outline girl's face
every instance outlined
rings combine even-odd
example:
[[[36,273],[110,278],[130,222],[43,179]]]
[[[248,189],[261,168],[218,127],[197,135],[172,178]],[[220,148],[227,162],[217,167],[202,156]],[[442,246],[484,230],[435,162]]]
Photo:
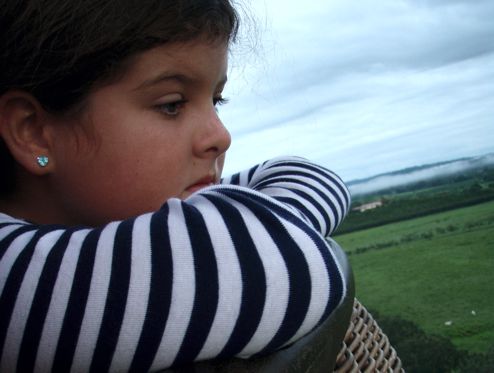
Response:
[[[56,142],[53,152],[54,164],[53,172],[50,176],[56,201],[53,206],[64,223],[97,225],[157,210],[170,197],[186,198],[192,193],[204,187],[218,182],[222,171],[225,153],[230,144],[230,136],[220,120],[215,106],[222,102],[221,94],[226,82],[227,60],[227,45],[196,41],[162,46],[142,53],[133,59],[122,78],[115,83],[97,89],[90,94],[84,111],[71,123],[66,119],[53,126]]]

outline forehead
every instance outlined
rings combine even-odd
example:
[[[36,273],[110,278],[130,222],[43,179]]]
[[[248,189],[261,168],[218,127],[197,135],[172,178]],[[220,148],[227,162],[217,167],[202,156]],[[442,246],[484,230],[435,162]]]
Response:
[[[151,85],[155,82],[159,82],[160,77],[172,74],[180,75],[187,79],[194,80],[202,80],[211,81],[211,83],[224,80],[226,76],[228,61],[228,47],[227,43],[214,42],[216,43],[197,41],[190,41],[192,42],[167,44],[159,46],[141,53],[132,58],[126,65],[125,73],[122,79],[124,83],[137,86],[135,88]]]

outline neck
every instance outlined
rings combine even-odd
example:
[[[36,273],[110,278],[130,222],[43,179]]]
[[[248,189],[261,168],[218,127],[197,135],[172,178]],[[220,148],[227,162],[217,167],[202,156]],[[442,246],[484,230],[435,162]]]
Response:
[[[38,177],[28,176],[26,177],[19,177],[17,187],[15,191],[7,196],[0,199],[0,211],[15,218],[21,219],[38,224],[59,224],[66,223],[63,218],[57,214],[57,209],[54,208],[54,199],[47,185],[49,181],[47,177]]]

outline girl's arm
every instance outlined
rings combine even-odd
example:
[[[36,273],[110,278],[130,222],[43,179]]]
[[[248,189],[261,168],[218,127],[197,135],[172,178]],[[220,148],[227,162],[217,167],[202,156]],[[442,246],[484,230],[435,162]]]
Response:
[[[305,335],[325,319],[343,298],[346,288],[339,266],[324,238],[339,224],[349,207],[349,194],[340,179],[325,169],[298,158],[278,158],[224,180],[229,185],[218,185],[203,190],[182,201],[170,198],[159,211],[96,229],[33,225],[6,217],[0,218],[0,372],[25,371],[87,372],[124,371],[139,372],[162,369],[174,364],[218,357],[246,356],[273,351]]]
[[[283,203],[286,207],[310,220],[312,227],[325,237],[329,236],[341,222],[347,213],[350,206],[350,193],[340,178],[329,170],[298,157],[280,157],[271,160],[229,177],[221,180],[222,184],[228,184],[244,186],[270,196]]]

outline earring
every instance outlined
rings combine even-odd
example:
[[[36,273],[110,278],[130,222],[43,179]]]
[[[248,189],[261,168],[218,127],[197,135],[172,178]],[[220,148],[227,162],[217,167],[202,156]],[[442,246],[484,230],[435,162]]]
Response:
[[[46,156],[42,155],[37,157],[37,162],[40,167],[46,167],[49,162],[49,158]]]

